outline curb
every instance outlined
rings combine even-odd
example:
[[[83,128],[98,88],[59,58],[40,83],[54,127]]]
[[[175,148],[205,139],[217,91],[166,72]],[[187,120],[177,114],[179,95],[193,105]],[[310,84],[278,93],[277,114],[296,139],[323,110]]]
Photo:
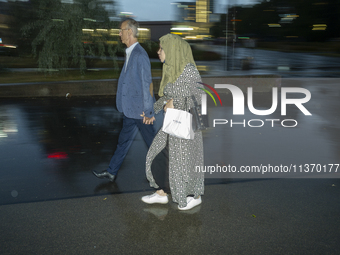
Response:
[[[0,84],[0,98],[21,97],[54,97],[77,96],[101,96],[116,95],[118,79],[109,79],[107,80],[71,81],[40,83],[26,83],[4,84]],[[253,87],[253,92],[269,92],[272,87],[279,87],[281,83],[281,77],[277,75],[251,75],[247,76],[202,76],[202,82],[214,86],[214,84],[232,84],[238,86],[242,91],[246,92],[248,87]],[[154,91],[158,91],[161,78],[157,77],[153,79],[153,83]],[[218,89],[219,93],[230,93],[229,90],[222,90]]]

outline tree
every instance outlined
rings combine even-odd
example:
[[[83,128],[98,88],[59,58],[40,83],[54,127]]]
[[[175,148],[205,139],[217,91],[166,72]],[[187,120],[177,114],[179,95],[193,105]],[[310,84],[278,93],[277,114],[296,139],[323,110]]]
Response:
[[[92,59],[99,57],[105,58],[107,53],[113,58],[115,67],[117,65],[115,58],[115,53],[119,48],[118,37],[118,33],[113,34],[110,30],[115,24],[110,21],[108,13],[104,8],[104,4],[113,4],[113,1],[90,0],[74,0],[73,3],[64,3],[67,1],[47,0],[35,0],[30,2],[38,3],[37,20],[26,25],[23,29],[24,35],[27,36],[34,31],[39,31],[32,42],[32,47],[34,55],[38,58],[39,67],[48,72],[55,70],[65,71],[67,67],[74,66],[79,67],[81,72],[85,71]],[[107,44],[108,41],[115,41],[116,43]]]
[[[297,37],[301,40],[312,41],[323,41],[340,36],[339,27],[340,21],[339,17],[340,5],[339,0],[320,1],[316,0],[265,0],[260,3],[255,5],[250,8],[237,8],[236,20],[237,19],[242,21],[236,23],[236,32],[239,34],[254,34],[261,38],[284,40],[287,38]],[[313,29],[317,24],[325,26],[318,29]],[[229,14],[229,24],[231,19]]]

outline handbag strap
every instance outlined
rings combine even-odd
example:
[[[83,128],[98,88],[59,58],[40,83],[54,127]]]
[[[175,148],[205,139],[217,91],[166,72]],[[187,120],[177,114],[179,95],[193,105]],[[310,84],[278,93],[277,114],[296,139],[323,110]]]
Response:
[[[187,101],[188,97],[185,97],[185,103],[184,108],[185,106],[185,111],[189,112],[188,104]]]
[[[198,103],[194,95],[191,95],[191,97],[195,107],[198,107]]]
[[[198,107],[198,103],[194,95],[192,95],[190,96],[193,102],[194,106],[194,107]],[[185,97],[185,105],[184,106],[186,111],[189,111],[190,110],[188,106],[187,99],[190,97]]]

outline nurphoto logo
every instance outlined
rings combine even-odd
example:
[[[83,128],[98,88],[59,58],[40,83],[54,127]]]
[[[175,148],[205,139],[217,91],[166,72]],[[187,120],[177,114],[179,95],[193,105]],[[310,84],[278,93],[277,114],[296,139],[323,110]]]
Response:
[[[304,88],[292,87],[281,88],[281,116],[286,116],[286,109],[288,104],[294,105],[305,115],[312,115],[305,107],[303,104],[307,103],[311,99],[311,95],[310,91]],[[283,127],[295,127],[299,123],[294,119],[264,119],[266,120],[258,119],[251,119],[246,122],[245,118],[242,122],[234,122],[231,118],[229,122],[227,119],[213,119],[213,128],[217,125],[224,125],[230,122],[230,127],[237,125],[241,125],[245,127],[247,123],[249,127],[262,127],[267,121],[273,128],[275,122],[279,121]],[[201,84],[211,89],[217,95],[222,107],[222,102],[218,93],[214,88],[225,89],[227,89],[231,92],[233,100],[233,115],[244,115],[244,110],[245,100],[244,95],[241,89],[234,85],[228,84],[216,84],[212,87],[206,84],[202,83]],[[274,113],[278,105],[278,87],[272,87],[272,105],[270,109],[260,110],[255,108],[253,104],[253,87],[247,87],[247,104],[249,111],[255,115],[264,116]],[[207,115],[207,94],[202,94],[202,106],[201,111],[202,115]],[[287,98],[287,93],[299,93],[305,96],[302,98]],[[210,95],[216,105],[216,101],[212,94],[207,89],[200,88]]]

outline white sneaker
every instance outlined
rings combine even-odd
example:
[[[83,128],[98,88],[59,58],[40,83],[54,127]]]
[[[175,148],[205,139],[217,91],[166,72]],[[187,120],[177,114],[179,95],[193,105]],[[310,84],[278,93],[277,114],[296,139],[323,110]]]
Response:
[[[181,210],[188,210],[193,208],[198,205],[202,203],[201,196],[199,198],[195,199],[192,197],[187,197],[187,206],[183,207],[182,208],[178,206],[178,209]]]
[[[144,202],[148,204],[160,203],[161,204],[167,204],[168,202],[168,196],[166,195],[167,196],[162,196],[155,192],[151,195],[144,196],[140,199]]]

